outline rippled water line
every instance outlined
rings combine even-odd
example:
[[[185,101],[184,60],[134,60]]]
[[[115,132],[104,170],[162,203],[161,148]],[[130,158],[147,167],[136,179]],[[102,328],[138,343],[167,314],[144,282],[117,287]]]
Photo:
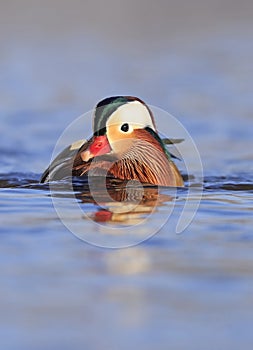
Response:
[[[204,179],[204,190],[215,190],[236,191],[240,191],[251,192],[253,189],[253,182],[249,175],[247,178],[244,173],[241,178],[238,176],[224,176],[210,177],[206,176]],[[0,174],[0,188],[25,188],[29,189],[35,188],[43,190],[50,189],[47,183],[43,184],[39,184],[40,174],[36,174],[32,173],[28,174],[24,173],[10,173],[8,174]],[[76,188],[87,185],[87,181],[84,179],[76,180]],[[63,182],[59,181],[59,189]],[[194,180],[193,183],[194,186]],[[186,185],[187,188],[187,182]]]

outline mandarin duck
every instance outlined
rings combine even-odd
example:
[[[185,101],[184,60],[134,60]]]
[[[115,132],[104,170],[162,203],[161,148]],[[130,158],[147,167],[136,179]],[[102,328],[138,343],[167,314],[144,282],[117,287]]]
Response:
[[[93,123],[93,136],[87,141],[80,141],[68,147],[60,153],[42,175],[41,182],[56,181],[71,175],[74,176],[96,176],[105,175],[116,179],[125,180],[136,180],[140,182],[153,185],[170,186],[176,187],[184,185],[182,177],[178,169],[171,158],[172,156],[167,149],[165,143],[158,134],[153,115],[149,107],[140,99],[136,97],[126,96],[108,97],[98,103],[95,109]]]

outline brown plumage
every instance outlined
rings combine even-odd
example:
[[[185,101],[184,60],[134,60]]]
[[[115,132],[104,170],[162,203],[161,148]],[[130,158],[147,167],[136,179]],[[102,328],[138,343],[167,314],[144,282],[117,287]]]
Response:
[[[88,149],[88,143],[79,150],[75,158],[73,166],[73,176],[82,176],[87,175],[91,170],[94,175],[101,175],[105,173],[121,180],[136,180],[142,183],[146,183],[165,186],[183,186],[183,180],[175,164],[170,160],[168,158],[160,144],[156,139],[152,138],[148,131],[140,129],[138,129],[133,132],[133,142],[129,149],[122,154],[121,159],[117,159],[114,155],[108,154],[93,158],[87,162],[83,162],[81,158],[81,153]]]

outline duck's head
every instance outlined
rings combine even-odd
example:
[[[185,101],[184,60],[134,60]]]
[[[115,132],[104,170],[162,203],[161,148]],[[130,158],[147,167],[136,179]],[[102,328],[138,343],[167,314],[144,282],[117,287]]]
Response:
[[[87,161],[95,157],[107,154],[110,154],[119,159],[129,149],[138,138],[143,138],[147,139],[147,136],[154,138],[157,134],[155,123],[152,113],[146,104],[141,100],[139,98],[127,96],[116,96],[107,98],[98,103],[95,109],[93,123],[93,130],[94,134],[88,149],[81,153],[81,157],[83,161]]]

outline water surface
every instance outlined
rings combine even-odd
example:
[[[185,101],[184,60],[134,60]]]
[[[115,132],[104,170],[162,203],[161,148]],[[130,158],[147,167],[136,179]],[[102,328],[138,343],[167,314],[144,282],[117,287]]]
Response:
[[[71,8],[63,1],[61,12],[58,6],[26,10],[27,1],[22,5],[4,6],[12,21],[1,20],[1,37],[4,50],[1,56],[1,88],[0,191],[1,273],[0,296],[1,320],[1,348],[6,349],[102,349],[137,349],[252,349],[253,337],[251,329],[253,302],[253,233],[252,81],[251,14],[252,7],[249,3],[229,4],[225,1],[199,6],[198,1],[193,1],[191,9],[179,6],[162,12],[162,6],[151,11],[150,5],[138,4],[132,26],[120,17],[121,10],[115,4],[114,12],[106,10],[107,17],[96,24],[96,11],[90,11],[90,21],[79,3]],[[75,237],[60,221],[52,202],[52,196],[58,196],[63,206],[68,206],[74,198],[60,185],[53,194],[47,184],[39,184],[40,176],[50,161],[55,144],[63,131],[76,117],[89,110],[103,97],[121,93],[137,95],[148,103],[164,109],[176,116],[193,137],[200,153],[204,170],[203,194],[199,209],[193,221],[181,235],[175,234],[175,225],[187,197],[187,190],[180,190],[171,203],[171,189],[162,189],[163,199],[154,214],[154,222],[162,222],[172,202],[174,207],[171,219],[150,239],[131,248],[115,250],[94,247]],[[99,220],[101,225],[107,225],[108,213],[96,216],[98,208],[90,199],[86,187],[77,187],[76,192],[81,207]],[[100,232],[92,232],[90,221],[75,217],[75,212],[71,211],[73,222],[91,236]],[[79,135],[73,135],[73,139],[90,136],[90,125],[84,125]],[[144,218],[151,204],[148,200],[143,204],[145,210],[138,213]],[[115,226],[126,225],[126,218],[118,217]],[[198,185],[198,178],[191,174],[191,186]],[[193,202],[198,199],[194,192],[189,200]],[[151,199],[155,189],[147,189]],[[130,18],[130,7],[123,5]],[[153,32],[149,24],[152,18],[154,25]]]

